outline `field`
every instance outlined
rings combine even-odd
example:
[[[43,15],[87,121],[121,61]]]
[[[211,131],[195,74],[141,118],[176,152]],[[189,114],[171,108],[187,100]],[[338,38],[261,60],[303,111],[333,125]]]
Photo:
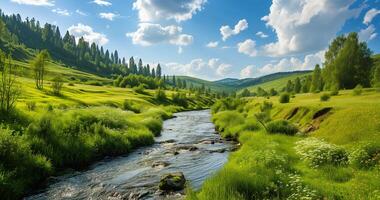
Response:
[[[321,94],[300,94],[290,99],[290,103],[279,104],[278,97],[269,98],[250,98],[243,100],[231,100],[216,103],[213,108],[214,114],[213,120],[222,136],[238,140],[242,145],[239,150],[231,154],[229,161],[224,168],[206,182],[199,192],[193,192],[189,189],[188,199],[380,199],[380,160],[379,156],[380,150],[380,93],[372,89],[367,89],[360,95],[354,96],[352,90],[342,91],[337,96],[333,96],[327,101],[320,101]],[[259,123],[257,119],[266,119],[260,116],[268,114],[271,119],[264,122],[265,127]]]

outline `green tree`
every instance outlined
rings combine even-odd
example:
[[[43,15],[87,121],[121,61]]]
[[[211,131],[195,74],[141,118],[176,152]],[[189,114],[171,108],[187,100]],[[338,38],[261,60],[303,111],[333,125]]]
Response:
[[[5,54],[0,50],[0,84],[0,112],[3,113],[10,113],[14,108],[15,104],[19,97],[21,93],[20,87],[19,86],[17,82],[16,70],[15,66],[12,62],[12,58],[9,55],[7,61]]]
[[[298,76],[295,80],[294,85],[294,92],[296,93],[300,93],[301,91],[301,86],[302,88],[301,83],[301,82],[299,77]]]
[[[161,78],[162,74],[162,70],[160,64],[158,64],[156,70],[156,76],[159,78]]]
[[[321,90],[322,80],[321,69],[319,65],[317,64],[315,67],[314,71],[313,72],[312,79],[311,83],[310,92],[317,92]]]
[[[240,95],[242,97],[247,97],[251,96],[251,95],[250,91],[246,88],[245,88]]]
[[[60,77],[59,76],[55,77],[52,81],[52,86],[53,94],[58,95],[62,94],[61,93],[61,91],[63,87],[63,79]]]
[[[326,83],[326,88],[330,89],[334,87],[340,89],[345,88],[349,89],[353,88],[357,85],[360,84],[367,88],[370,84],[370,75],[372,64],[371,55],[372,53],[365,42],[360,42],[357,33],[351,33],[347,36],[340,36],[333,41],[325,55],[325,67],[323,71],[323,77]]]
[[[303,81],[302,88],[302,92],[304,93],[308,93],[310,90],[312,78],[312,76],[308,75]]]
[[[50,56],[49,52],[47,50],[43,50],[36,56],[32,62],[32,65],[34,69],[34,76],[37,90],[38,89],[43,89],[44,80],[44,76],[46,72],[45,67],[47,61],[49,60]]]
[[[372,86],[376,88],[380,88],[380,65],[376,66],[378,67],[375,67],[372,80]]]

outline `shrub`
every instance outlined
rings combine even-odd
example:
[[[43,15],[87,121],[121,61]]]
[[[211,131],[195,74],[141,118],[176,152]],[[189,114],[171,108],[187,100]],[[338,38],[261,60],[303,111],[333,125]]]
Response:
[[[330,93],[331,96],[337,96],[339,93],[339,89],[335,87],[334,87]]]
[[[279,102],[282,103],[289,103],[290,99],[290,95],[288,93],[284,93],[280,95]]]
[[[55,77],[52,81],[52,86],[53,94],[56,95],[60,95],[61,93],[62,87],[63,89],[63,82],[62,78],[58,77]]]
[[[262,105],[260,107],[261,112],[266,112],[270,111],[273,107],[273,103],[271,102],[264,101]]]
[[[358,96],[362,94],[363,90],[363,88],[359,83],[353,90],[353,94],[354,96]]]
[[[38,155],[34,155],[26,139],[22,136],[12,135],[12,131],[7,129],[2,129],[0,126],[0,193],[2,199],[14,199],[21,198],[24,191],[34,186],[33,184],[41,181],[50,175],[52,171],[51,163],[44,156]]]
[[[155,95],[155,99],[159,102],[163,102],[167,100],[167,98],[165,92],[165,91],[160,88],[156,90]]]
[[[320,100],[321,101],[328,101],[330,99],[330,95],[327,93],[325,93],[321,95]]]
[[[75,86],[75,84],[73,83],[68,83],[68,86]]]
[[[188,106],[187,97],[186,99],[186,94],[184,93],[173,93],[172,96],[172,100],[174,104],[181,106],[185,108],[189,107]]]
[[[241,129],[235,127],[237,126],[241,126],[245,121],[244,117],[241,113],[234,111],[223,111],[218,113],[213,116],[213,120],[217,130],[220,131],[222,136],[226,138],[237,138],[238,134]]]
[[[141,112],[139,106],[137,104],[130,100],[126,99],[127,100],[124,100],[123,104],[123,108],[124,110],[128,110],[136,113],[140,113]]]
[[[145,90],[146,86],[145,84],[140,84],[139,86],[135,87],[133,87],[133,91],[140,94],[146,94]]]
[[[51,111],[50,112],[54,110],[54,109],[53,105],[49,104],[47,106],[47,111]]]
[[[346,165],[348,162],[348,155],[346,151],[342,148],[336,145],[330,144],[322,140],[315,138],[308,138],[297,142],[295,147],[296,151],[301,157],[309,162],[310,166],[316,168],[325,165],[329,165],[329,164],[337,166]]]
[[[36,102],[32,101],[28,101],[27,103],[26,101],[26,105],[29,111],[34,111],[36,108]]]
[[[280,133],[288,135],[293,135],[297,133],[298,132],[298,128],[292,124],[290,123],[286,120],[277,120],[267,123],[266,128],[267,126],[267,131],[270,133]]]
[[[359,168],[363,168],[367,169],[375,167],[376,165],[380,166],[380,143],[366,143],[368,144],[361,145],[355,150],[351,153],[350,158],[350,162]]]

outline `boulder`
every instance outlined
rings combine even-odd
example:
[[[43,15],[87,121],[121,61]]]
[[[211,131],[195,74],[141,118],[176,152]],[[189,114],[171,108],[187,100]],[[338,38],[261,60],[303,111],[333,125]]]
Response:
[[[160,180],[159,189],[165,191],[176,191],[183,190],[185,186],[186,180],[183,173],[181,172],[175,172],[177,173],[172,173],[164,175]]]
[[[163,161],[157,161],[153,163],[152,166],[154,168],[162,168],[166,167],[170,165],[170,163]]]

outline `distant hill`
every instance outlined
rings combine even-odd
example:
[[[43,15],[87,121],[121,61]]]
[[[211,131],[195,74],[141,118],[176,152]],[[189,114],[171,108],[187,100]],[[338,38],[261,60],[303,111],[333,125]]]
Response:
[[[231,86],[227,86],[216,82],[210,81],[205,80],[197,78],[186,76],[178,76],[176,77],[182,79],[180,80],[185,80],[187,83],[188,88],[191,85],[189,84],[193,84],[194,87],[201,87],[203,83],[204,84],[206,88],[210,88],[213,91],[221,92],[223,91],[228,93],[233,91],[237,89],[236,88]]]
[[[291,72],[280,72],[263,76],[261,77],[255,78],[237,79],[233,79],[229,78],[220,80],[213,82],[224,86],[232,87],[238,89],[244,88],[246,87],[250,87],[268,82],[286,77],[293,76],[298,76],[308,74],[312,71],[293,71]]]
[[[250,91],[256,91],[258,87],[260,87],[265,90],[269,91],[272,87],[273,88],[278,91],[285,87],[288,81],[289,80],[293,81],[298,77],[300,77],[301,78],[312,74],[312,71],[306,71],[302,73],[297,72],[295,73],[288,73],[287,75],[277,76],[277,78],[274,78],[271,80],[264,81],[260,83],[247,87]],[[277,74],[273,74],[271,75],[275,75]]]

